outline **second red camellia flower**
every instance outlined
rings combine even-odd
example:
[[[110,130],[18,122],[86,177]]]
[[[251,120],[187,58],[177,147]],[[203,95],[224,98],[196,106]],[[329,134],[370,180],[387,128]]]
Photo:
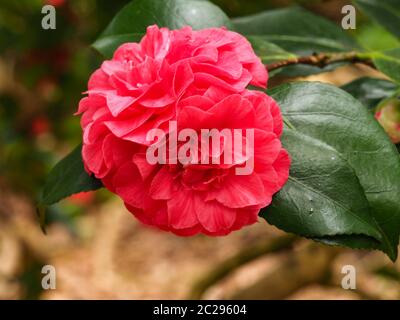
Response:
[[[130,211],[142,222],[181,235],[204,233],[210,235],[224,235],[257,221],[259,210],[271,203],[273,194],[282,188],[288,177],[290,163],[289,154],[281,147],[282,120],[279,108],[275,101],[265,93],[246,89],[249,84],[260,87],[266,87],[267,71],[245,38],[222,27],[195,31],[188,27],[178,30],[172,30],[150,26],[140,43],[127,43],[119,46],[111,60],[104,61],[100,68],[94,72],[89,81],[87,95],[80,103],[78,114],[82,114],[83,144],[82,153],[85,169],[102,181],[107,188],[121,197]],[[149,150],[157,142],[159,147],[158,154],[165,146],[175,145],[175,153],[168,146],[167,159],[163,162],[149,161]],[[198,143],[188,146],[179,133],[185,131],[195,135]],[[156,129],[164,134],[163,141],[149,138],[149,133]],[[196,161],[183,162],[189,149],[196,153]],[[238,173],[242,167],[251,168],[243,174]],[[210,136],[206,149],[202,143]],[[216,139],[211,133],[219,134]]]

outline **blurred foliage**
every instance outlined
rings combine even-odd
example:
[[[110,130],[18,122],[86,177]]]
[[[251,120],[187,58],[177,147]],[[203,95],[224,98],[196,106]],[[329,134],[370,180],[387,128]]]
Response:
[[[364,47],[370,50],[387,50],[395,48],[400,46],[400,42],[392,35],[376,23],[370,22],[372,23],[366,23],[361,25],[357,33],[357,38],[360,44]]]
[[[88,77],[100,62],[99,57],[88,46],[113,16],[127,1],[61,1],[25,0],[21,1],[2,1],[0,5],[0,63],[4,66],[1,71],[0,104],[0,176],[13,187],[35,197],[43,184],[45,175],[59,157],[58,153],[75,145],[80,141],[79,118],[70,116],[75,112],[82,91],[85,90]],[[41,25],[41,9],[44,4],[52,4],[56,6],[57,18],[57,26],[55,30],[42,30]]]

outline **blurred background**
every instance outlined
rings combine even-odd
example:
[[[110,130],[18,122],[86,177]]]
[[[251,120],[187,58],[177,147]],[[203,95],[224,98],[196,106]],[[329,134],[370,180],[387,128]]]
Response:
[[[138,223],[124,207],[121,201],[104,190],[75,195],[49,208],[47,214],[47,235],[43,235],[37,220],[35,202],[50,168],[81,141],[81,132],[78,117],[73,116],[91,73],[100,65],[101,57],[89,46],[127,0],[27,0],[13,1],[0,1],[0,299],[170,299],[193,298],[312,299],[400,299],[400,262],[393,264],[381,253],[327,247],[305,240],[294,239],[263,221],[223,238],[212,238],[201,236],[182,238],[146,227]],[[251,0],[213,0],[230,16],[240,16],[295,3],[338,23],[342,17],[340,9],[350,1],[333,0],[283,1]],[[399,45],[396,39],[380,27],[358,13],[357,29],[352,33],[364,46],[373,49],[388,49]],[[356,65],[338,68],[334,71],[306,78],[341,85],[362,76],[381,76],[370,69]],[[54,30],[42,30],[41,25],[41,7],[48,3],[56,7],[58,27]],[[345,290],[341,288],[342,267],[349,264],[357,268],[357,290]],[[41,268],[47,264],[55,266],[57,274],[56,290],[43,290],[41,284]],[[278,79],[276,83],[293,79]]]

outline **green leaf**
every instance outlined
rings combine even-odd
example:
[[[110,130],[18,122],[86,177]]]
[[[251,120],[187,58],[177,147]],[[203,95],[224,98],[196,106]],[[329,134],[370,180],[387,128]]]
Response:
[[[96,190],[102,187],[101,181],[88,175],[84,168],[81,153],[82,145],[79,145],[68,155],[57,164],[50,172],[45,183],[40,201],[40,207],[51,205],[73,194],[86,191]]]
[[[275,196],[271,205],[262,210],[261,215],[270,223],[281,229],[326,243],[357,248],[379,249],[385,252],[392,260],[396,260],[400,229],[400,158],[396,149],[382,129],[365,107],[350,95],[342,90],[326,84],[305,82],[287,84],[274,88],[270,92],[280,106],[283,114],[293,129],[285,128],[282,138],[282,143],[291,156],[292,162],[289,181]]]
[[[205,28],[225,26],[231,28],[231,22],[224,12],[217,6],[207,1],[193,0],[134,0],[125,6],[113,19],[105,30],[93,45],[93,47],[106,57],[110,57],[112,52],[121,44],[128,41],[137,41],[138,35],[144,34],[148,26],[155,24],[161,27],[167,27],[171,29],[178,29],[188,25],[197,30]]]
[[[400,84],[400,48],[390,50],[381,52],[375,52],[372,54],[374,63],[379,70]]]
[[[400,38],[400,1],[396,0],[353,0],[354,3],[367,15],[373,19],[384,27],[398,38]]]
[[[267,40],[267,37],[263,36],[256,36],[247,36],[247,38],[252,45],[253,49],[261,59],[264,64],[268,64],[276,62],[283,61],[291,59],[298,57],[298,55],[287,51],[273,43]],[[299,64],[290,66],[283,67],[272,71],[268,75],[272,77],[279,73],[281,75],[288,77],[292,77],[309,75],[333,70],[337,67],[344,64],[340,62],[328,65],[322,68],[317,66],[312,66]]]
[[[330,64],[329,64],[323,67],[309,65],[303,64],[297,64],[291,65],[278,69],[280,71],[279,75],[287,77],[298,77],[302,76],[303,77],[316,74],[332,71],[339,67],[343,66],[347,64],[347,62],[338,62]]]
[[[297,55],[289,52],[280,47],[273,43],[267,40],[262,36],[248,36],[247,38],[251,44],[254,50],[260,58],[264,64],[291,59],[297,57]]]
[[[358,42],[361,46],[367,50],[372,51],[382,51],[391,49],[396,48],[400,46],[400,40],[390,33],[380,25],[374,22],[372,23],[361,24],[359,27],[357,25],[357,32],[354,34]]]
[[[348,35],[345,31],[335,24],[304,9],[295,6],[295,7],[266,11],[253,15],[237,18],[232,20],[235,30],[245,35],[254,35],[263,36],[264,40],[272,42],[286,50],[301,55],[308,55],[314,52],[335,52],[348,51],[358,47],[354,39]]]
[[[94,42],[92,46],[105,57],[110,58],[112,57],[114,52],[118,47],[124,43],[129,42],[139,42],[145,33],[129,33],[127,34],[122,34],[106,36],[102,36]]]
[[[314,53],[325,52],[341,52],[350,51],[359,47],[356,41],[337,25],[304,9],[295,6],[286,8],[266,11],[253,15],[237,18],[232,20],[235,30],[245,35],[250,39],[256,36],[259,41],[272,42],[288,52],[301,56],[310,55]],[[279,74],[290,77],[310,75],[333,70],[345,63],[336,63],[322,68],[316,66],[302,65],[294,65],[281,68]],[[254,51],[259,55],[263,55],[262,51],[259,52],[257,46]]]
[[[386,80],[367,77],[363,77],[355,80],[341,87],[344,90],[349,93],[358,100],[369,109],[372,110],[383,100],[391,96],[395,93],[398,88],[396,84],[390,81]]]
[[[285,50],[273,43],[265,40],[263,36],[248,36],[247,38],[251,44],[254,50],[260,58],[263,64],[268,64],[280,61],[284,61],[290,59],[296,58],[298,56]],[[279,73],[284,69],[280,68],[269,72],[269,77],[272,77]]]

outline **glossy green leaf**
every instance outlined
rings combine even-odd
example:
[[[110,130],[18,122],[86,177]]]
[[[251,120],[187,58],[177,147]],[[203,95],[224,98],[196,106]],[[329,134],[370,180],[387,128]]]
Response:
[[[251,44],[253,48],[264,64],[272,63],[273,62],[286,60],[297,57],[297,55],[289,52],[280,47],[273,43],[267,40],[262,36],[248,36],[247,38]]]
[[[296,64],[287,66],[278,70],[280,70],[279,75],[291,78],[298,77],[303,77],[316,74],[332,71],[339,67],[343,66],[349,63],[345,62],[337,62],[335,63],[329,64],[323,67],[309,65],[303,64]]]
[[[271,10],[248,16],[232,19],[235,29],[249,38],[257,37],[260,41],[272,42],[288,52],[301,56],[310,55],[316,52],[341,52],[350,51],[358,47],[356,41],[346,33],[343,29],[331,22],[304,9],[295,6],[287,8]],[[280,69],[279,74],[290,77],[304,76],[333,70],[344,63],[335,63],[322,68],[316,66],[302,65],[293,65]],[[259,56],[263,55],[262,51],[259,52],[256,46],[255,51]]]
[[[102,187],[101,181],[88,175],[84,168],[81,153],[82,146],[78,145],[72,152],[59,162],[56,165],[49,174],[45,183],[40,201],[41,206],[51,205],[73,194],[86,191],[96,190]]]
[[[92,46],[105,57],[110,58],[112,57],[115,50],[122,44],[128,42],[139,42],[145,33],[129,33],[127,34],[112,35],[106,36],[101,36]]]
[[[373,19],[384,27],[390,32],[398,38],[400,38],[400,1],[396,0],[353,0],[354,3],[367,15]]]
[[[231,28],[232,26],[230,20],[220,8],[208,1],[194,0],[134,0],[125,6],[113,19],[105,30],[93,45],[96,49],[106,57],[110,57],[113,51],[121,44],[128,41],[137,41],[138,36],[144,34],[148,26],[155,24],[161,27],[167,27],[171,29],[178,29],[185,26],[190,26],[196,30],[205,28],[225,26]]]
[[[295,58],[297,57],[297,55],[289,52],[280,47],[273,43],[267,40],[262,36],[247,36],[248,41],[250,42],[254,50],[260,58],[263,64],[268,64]],[[280,68],[269,72],[269,76],[270,78],[283,71],[283,68]]]
[[[379,70],[400,84],[400,48],[390,50],[381,52],[376,52],[372,54],[374,63]]]
[[[247,36],[246,37],[252,45],[253,49],[261,59],[264,64],[270,64],[276,62],[283,61],[291,59],[298,57],[298,55],[287,51],[275,44],[269,41],[266,36]],[[298,64],[284,67],[274,70],[270,72],[269,76],[272,77],[278,74],[282,75],[286,77],[292,77],[303,76],[325,72],[333,70],[337,67],[344,64],[340,62],[328,65],[322,68],[317,66],[314,66]]]
[[[255,35],[262,36],[266,40],[274,43],[286,50],[301,55],[307,55],[316,52],[334,52],[347,51],[358,47],[355,40],[346,33],[343,29],[326,19],[315,15],[308,11],[299,7],[290,7],[287,8],[271,10],[248,16],[237,18],[232,20],[235,30],[245,35]]]
[[[286,231],[327,243],[358,248],[379,249],[387,253],[392,260],[396,260],[400,229],[400,158],[395,147],[390,141],[383,130],[364,106],[345,91],[326,84],[305,82],[287,84],[274,88],[270,92],[280,105],[283,114],[292,129],[285,128],[281,141],[290,154],[292,161],[288,183],[275,196],[272,204],[260,213],[270,223]]]
[[[358,100],[369,109],[372,110],[379,104],[379,102],[393,95],[398,89],[398,85],[390,81],[381,79],[367,77],[363,77],[355,80],[341,87],[344,90],[349,93]]]

